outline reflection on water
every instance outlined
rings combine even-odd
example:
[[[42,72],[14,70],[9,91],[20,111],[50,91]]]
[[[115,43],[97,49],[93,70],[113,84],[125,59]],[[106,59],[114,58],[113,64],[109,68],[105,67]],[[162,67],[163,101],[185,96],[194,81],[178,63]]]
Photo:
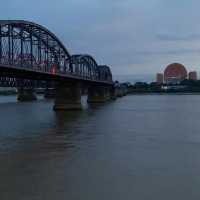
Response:
[[[83,101],[84,107],[83,111],[57,113],[52,111],[53,102],[44,100],[30,103],[17,103],[14,97],[0,97],[0,178],[0,200],[46,200],[64,200],[69,199],[75,200],[83,199],[87,200],[118,199],[122,200],[143,199],[199,199],[200,195],[199,187],[200,181],[200,125],[199,121],[200,111],[200,96],[158,96],[143,95],[139,96],[128,96],[103,105],[87,106],[85,97]]]

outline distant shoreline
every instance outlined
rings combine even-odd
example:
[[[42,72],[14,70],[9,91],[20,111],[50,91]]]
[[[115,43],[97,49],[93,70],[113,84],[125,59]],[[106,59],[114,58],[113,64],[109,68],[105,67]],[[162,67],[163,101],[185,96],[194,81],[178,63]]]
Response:
[[[129,95],[200,95],[200,92],[130,92]]]
[[[0,94],[0,96],[7,96],[16,95],[18,93],[14,91],[1,91]]]

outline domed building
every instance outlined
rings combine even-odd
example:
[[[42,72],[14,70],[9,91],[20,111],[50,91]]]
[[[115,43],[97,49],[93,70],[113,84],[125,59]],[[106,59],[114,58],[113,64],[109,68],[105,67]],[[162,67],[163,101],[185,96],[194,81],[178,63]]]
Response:
[[[169,65],[168,65],[165,70],[164,73],[164,79],[165,83],[170,84],[178,84],[183,80],[187,78],[187,71],[185,67],[184,66],[184,65],[178,63],[174,63]]]

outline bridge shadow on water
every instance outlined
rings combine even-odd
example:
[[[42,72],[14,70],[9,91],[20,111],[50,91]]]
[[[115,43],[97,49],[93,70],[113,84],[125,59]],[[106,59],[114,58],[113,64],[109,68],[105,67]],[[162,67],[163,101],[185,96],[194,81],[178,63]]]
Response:
[[[73,139],[76,135],[81,134],[79,128],[84,125],[87,126],[88,122],[94,113],[99,112],[97,111],[103,107],[103,104],[87,105],[84,100],[83,106],[83,110],[77,111],[65,111],[55,112],[52,110],[53,102],[50,100],[41,100],[34,102],[17,103],[13,101],[14,102],[5,103],[1,103],[0,106],[1,112],[0,119],[2,123],[0,130],[1,143],[12,144],[7,147],[1,147],[1,150],[12,153],[23,152],[27,153],[27,149],[29,151],[40,153],[37,151],[41,150],[41,152],[45,149],[51,150],[48,152],[50,153],[53,146],[59,145],[58,146],[57,150],[63,150],[69,148],[75,147],[72,143]],[[10,123],[8,127],[8,122]]]
[[[52,109],[53,101],[40,100],[32,103],[5,103],[0,104],[1,111],[0,116],[1,123],[0,132],[1,141],[0,142],[0,164],[1,166],[0,171],[1,183],[5,183],[0,188],[1,199],[16,199],[17,196],[22,200],[34,195],[36,193],[41,195],[48,192],[43,186],[44,182],[42,180],[43,178],[47,181],[44,183],[48,185],[48,179],[53,180],[59,175],[55,173],[55,169],[65,165],[70,166],[70,163],[77,159],[80,153],[82,145],[85,140],[92,140],[96,137],[95,128],[91,122],[98,113],[104,106],[106,107],[109,103],[103,105],[99,104],[91,105],[86,105],[86,101],[83,97],[83,111],[53,112]],[[43,197],[37,196],[38,199],[43,199]],[[28,181],[29,185],[26,184]]]
[[[18,199],[22,200],[33,199],[66,199],[64,186],[66,175],[63,177],[60,173],[59,168],[63,169],[80,156],[80,150],[85,140],[93,140],[97,135],[96,125],[93,121],[99,122],[97,116],[103,108],[101,105],[92,105],[83,104],[83,111],[53,112],[53,101],[40,100],[36,102],[27,102],[16,103],[16,96],[4,102],[0,100],[0,175],[1,179],[0,192],[0,199]],[[68,99],[70,103],[71,96],[79,101],[81,88],[79,83],[87,86],[96,85],[93,87],[89,87],[90,101],[94,99],[94,89],[101,96],[110,91],[113,86],[112,73],[109,66],[105,65],[99,65],[92,56],[84,54],[78,55],[71,55],[61,41],[50,31],[44,27],[35,23],[21,20],[0,20],[0,38],[1,42],[0,61],[0,80],[1,86],[18,88],[18,99],[25,100],[35,99],[35,95],[32,88],[54,88],[56,82],[62,83],[56,86],[56,91],[57,109],[63,109],[63,99],[69,92]],[[57,187],[57,183],[58,177],[63,180],[63,184],[58,184],[61,188]],[[103,89],[95,86],[97,85],[104,86]],[[48,193],[53,189],[55,193]],[[74,96],[72,90],[77,92]]]

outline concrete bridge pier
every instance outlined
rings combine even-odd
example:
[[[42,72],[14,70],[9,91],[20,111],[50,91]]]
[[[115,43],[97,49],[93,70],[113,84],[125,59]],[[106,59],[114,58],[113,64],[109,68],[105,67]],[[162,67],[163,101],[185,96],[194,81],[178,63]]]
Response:
[[[63,83],[58,83],[57,87],[56,85],[55,96],[55,100],[53,109],[56,111],[75,110],[81,110],[82,109],[81,100],[81,85],[79,82],[75,81],[71,81]]]
[[[123,96],[122,91],[122,89],[118,86],[116,87],[115,88],[115,95],[118,99],[118,97],[122,97]]]
[[[115,87],[112,87],[110,90],[111,98],[112,100],[116,100],[117,98],[117,92]]]
[[[23,101],[21,102],[26,101],[33,101],[37,100],[37,97],[33,88],[18,88],[18,92],[17,99],[19,101]]]
[[[88,97],[87,102],[90,103],[103,103],[111,99],[111,88],[107,86],[108,87],[104,86],[97,85],[93,85],[88,88]]]
[[[120,87],[116,87],[115,89],[116,91],[116,95],[117,97],[121,97],[126,96],[128,92],[127,89],[121,86]]]
[[[56,94],[56,90],[53,88],[46,88],[44,92],[44,98],[47,99],[54,99]]]

